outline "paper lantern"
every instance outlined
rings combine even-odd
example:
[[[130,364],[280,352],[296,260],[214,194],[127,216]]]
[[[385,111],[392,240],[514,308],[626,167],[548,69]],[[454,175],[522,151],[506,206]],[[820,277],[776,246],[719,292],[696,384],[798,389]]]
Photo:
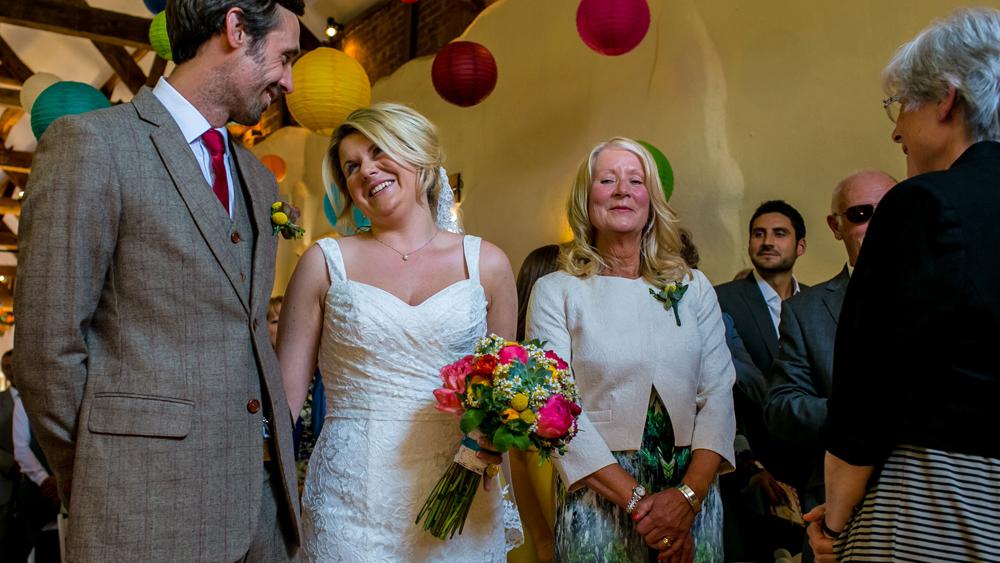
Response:
[[[293,65],[292,72],[294,91],[285,97],[290,113],[301,125],[318,134],[329,136],[338,125],[344,121],[350,112],[370,104],[371,98],[371,87],[367,74],[356,60],[340,51],[326,47],[321,47],[308,52]]]
[[[155,15],[149,29],[149,37],[150,43],[157,55],[166,60],[172,60],[172,53],[167,28],[165,11],[161,11]]]
[[[581,0],[577,12],[577,30],[585,44],[593,50],[603,55],[616,56],[629,52],[640,43],[648,31],[650,20],[649,8],[646,0]]]
[[[285,179],[287,172],[287,164],[280,156],[269,154],[261,157],[261,161],[265,167],[269,169],[275,177],[277,182],[281,182]]]
[[[412,4],[417,2],[417,0],[402,0],[403,3],[408,4]]]
[[[456,41],[446,45],[437,53],[432,66],[432,79],[435,89],[442,98],[451,103],[463,107],[475,106],[491,94],[497,84],[497,66],[492,54],[485,46],[474,42],[464,41]]]
[[[38,140],[52,122],[63,116],[84,113],[92,110],[110,107],[110,102],[99,90],[88,84],[78,82],[62,81],[54,84],[45,89],[38,97],[33,105],[30,116],[32,131]]]
[[[22,83],[19,98],[22,107],[25,112],[30,114],[33,104],[42,91],[62,80],[58,76],[48,73],[40,72],[34,74]]]
[[[672,195],[674,187],[674,176],[672,168],[666,156],[656,147],[650,143],[640,140],[639,143],[651,153],[655,163],[661,183],[664,194],[666,200],[669,201]]]
[[[143,0],[144,3],[148,10],[155,15],[163,12],[166,6],[167,0]]]
[[[332,204],[328,196],[324,194],[323,201],[323,206],[324,214],[331,226],[336,227],[338,221],[337,216],[338,215],[334,209]]]

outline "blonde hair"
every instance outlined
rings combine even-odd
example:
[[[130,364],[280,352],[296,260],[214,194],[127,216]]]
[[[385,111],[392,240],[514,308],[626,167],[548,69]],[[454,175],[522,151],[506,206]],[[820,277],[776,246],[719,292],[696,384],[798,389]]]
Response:
[[[267,311],[266,317],[268,321],[278,317],[279,316],[283,301],[283,296],[276,296],[271,298],[270,298]]]
[[[392,103],[378,103],[353,111],[347,118],[332,134],[328,153],[329,167],[341,195],[346,203],[338,218],[342,218],[350,214],[353,203],[350,197],[339,156],[339,147],[344,138],[353,133],[360,133],[370,140],[383,152],[396,162],[416,169],[419,188],[426,197],[433,217],[436,221],[438,195],[442,187],[439,171],[445,160],[435,126],[421,114],[404,105]]]
[[[568,218],[574,239],[565,245],[559,257],[559,268],[576,277],[588,277],[598,274],[609,266],[596,248],[596,233],[589,216],[589,200],[596,160],[602,151],[609,148],[625,150],[635,154],[641,162],[650,201],[649,219],[643,229],[640,242],[640,275],[654,287],[660,288],[691,276],[691,270],[680,254],[682,245],[677,217],[665,198],[655,163],[651,155],[640,143],[626,137],[616,137],[595,146],[580,166],[568,202]]]

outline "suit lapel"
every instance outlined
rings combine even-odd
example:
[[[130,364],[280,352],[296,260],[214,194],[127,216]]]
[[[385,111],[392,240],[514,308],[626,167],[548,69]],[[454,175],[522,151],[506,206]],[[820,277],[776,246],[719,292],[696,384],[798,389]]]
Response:
[[[267,243],[273,235],[270,223],[270,207],[273,202],[269,200],[269,194],[265,193],[262,188],[266,183],[258,179],[253,172],[252,168],[243,166],[241,159],[252,158],[248,153],[241,153],[236,147],[230,144],[234,167],[244,189],[247,211],[250,221],[256,228],[252,261],[251,296],[250,311],[259,310],[261,298],[270,299],[270,287],[266,288],[267,295],[260,294],[261,282],[266,278],[264,269],[267,263],[262,254],[269,245]]]
[[[224,271],[245,309],[249,310],[249,306],[239,290],[239,260],[229,243],[231,221],[206,181],[198,164],[175,121],[148,89],[144,88],[132,101],[141,118],[157,126],[150,136],[167,172],[209,249]]]
[[[823,297],[823,301],[834,322],[834,326],[837,326],[841,309],[846,291],[846,287],[849,281],[849,273],[846,265],[840,273],[826,284],[827,293]]]
[[[756,278],[752,274],[744,279],[747,283],[743,291],[744,299],[748,309],[758,328],[758,332],[763,340],[772,360],[777,353],[777,337],[775,333],[774,324],[771,318],[769,310],[760,289],[757,284]]]

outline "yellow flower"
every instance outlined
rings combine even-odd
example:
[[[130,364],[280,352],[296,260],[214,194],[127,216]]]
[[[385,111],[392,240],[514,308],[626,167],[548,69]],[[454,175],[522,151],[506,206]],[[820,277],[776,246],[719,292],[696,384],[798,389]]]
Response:
[[[285,225],[289,220],[288,216],[283,212],[278,211],[272,214],[271,219],[274,224],[279,225]]]
[[[517,393],[511,398],[510,406],[514,409],[518,411],[522,411],[526,409],[528,405],[528,398],[525,394],[521,393]]]
[[[529,410],[523,410],[525,411],[518,413],[521,420],[530,425],[534,423],[536,419],[536,415],[533,411]]]
[[[273,203],[271,208],[273,211],[277,211],[281,209],[283,204],[280,200],[277,202]]]
[[[493,386],[492,385],[491,381],[488,379],[478,375],[475,375],[471,380],[470,384],[480,384],[489,387]]]
[[[516,410],[508,408],[501,413],[501,418],[504,423],[507,423],[513,420],[520,418],[519,414]]]

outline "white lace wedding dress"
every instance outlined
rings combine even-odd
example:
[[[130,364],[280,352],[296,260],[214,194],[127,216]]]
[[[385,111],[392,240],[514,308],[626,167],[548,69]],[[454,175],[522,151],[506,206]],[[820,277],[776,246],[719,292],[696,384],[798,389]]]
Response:
[[[332,284],[326,297],[319,361],[327,397],[327,417],[309,463],[303,498],[303,548],[306,561],[331,562],[422,561],[497,562],[506,560],[504,514],[499,488],[478,491],[462,533],[447,541],[439,540],[414,523],[420,508],[456,453],[461,436],[455,416],[436,411],[432,390],[440,386],[439,368],[472,352],[477,339],[486,334],[486,297],[479,281],[479,239],[468,235],[464,240],[465,257],[470,277],[445,288],[413,307],[380,288],[347,279],[340,249],[335,239],[320,239]]]

